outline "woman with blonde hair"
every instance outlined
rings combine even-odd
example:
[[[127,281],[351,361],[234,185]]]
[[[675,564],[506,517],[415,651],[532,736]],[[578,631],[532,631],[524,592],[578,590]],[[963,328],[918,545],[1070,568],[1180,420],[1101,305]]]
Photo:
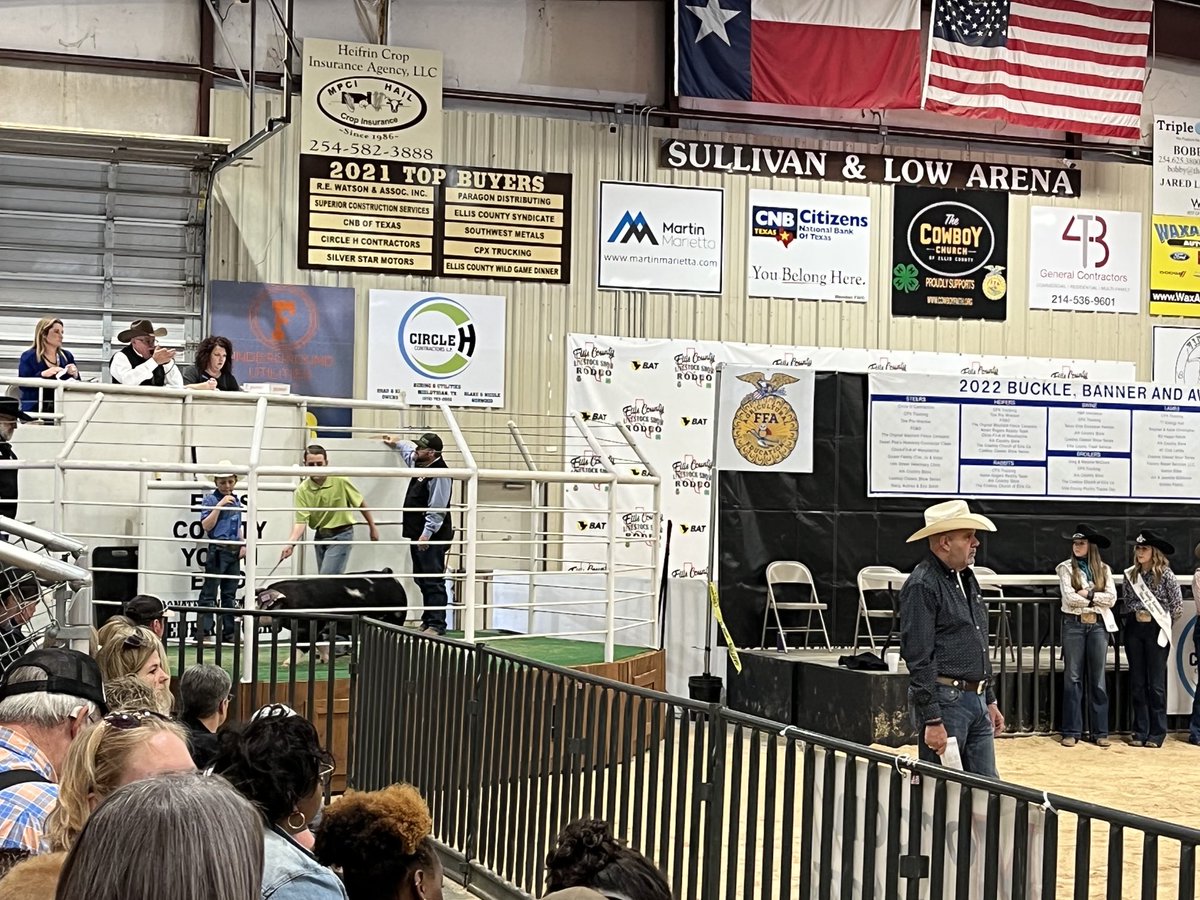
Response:
[[[1125,643],[1130,675],[1130,688],[1133,716],[1131,746],[1159,748],[1165,739],[1167,727],[1166,702],[1166,678],[1173,622],[1183,614],[1181,589],[1167,559],[1176,550],[1170,542],[1147,529],[1142,529],[1134,538],[1134,565],[1125,571],[1121,609],[1124,620]]]
[[[70,850],[90,815],[105,798],[124,785],[166,773],[196,771],[188,749],[186,732],[182,726],[148,709],[111,713],[74,740],[69,748],[59,779],[59,795],[57,804],[47,819],[47,841],[52,851]]]
[[[316,832],[314,854],[321,863],[340,870],[349,900],[442,900],[443,867],[431,841],[432,822],[428,806],[416,788],[407,784],[396,784],[382,790],[370,792],[347,792],[341,800],[326,809]]]
[[[163,644],[152,631],[141,626],[116,627],[105,635],[100,648],[95,657],[106,683],[128,675],[134,675],[146,683],[154,693],[157,711],[169,716],[173,703],[170,687],[171,676]]]
[[[79,374],[72,353],[62,348],[64,327],[61,318],[46,317],[39,320],[35,326],[33,344],[19,358],[18,377],[27,378],[41,377],[48,379],[79,379]],[[26,412],[52,413],[54,409],[54,390],[21,387],[21,409]]]
[[[1062,727],[1062,747],[1074,747],[1083,734],[1082,707],[1086,688],[1086,701],[1090,709],[1092,738],[1099,747],[1109,747],[1109,707],[1106,686],[1106,661],[1109,631],[1116,631],[1116,622],[1111,610],[1117,598],[1111,570],[1100,558],[1100,550],[1109,548],[1111,541],[1090,525],[1080,523],[1064,538],[1071,541],[1072,555],[1056,567],[1061,589],[1062,649],[1064,672]]]

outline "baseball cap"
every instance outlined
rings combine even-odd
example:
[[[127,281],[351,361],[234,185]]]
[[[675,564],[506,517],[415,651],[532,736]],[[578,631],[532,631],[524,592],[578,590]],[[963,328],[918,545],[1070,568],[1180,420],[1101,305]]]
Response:
[[[163,601],[157,597],[150,595],[137,595],[124,604],[124,615],[136,624],[147,627],[155,620],[166,616],[166,607]]]
[[[102,675],[96,662],[89,656],[81,652],[64,648],[51,648],[32,651],[17,659],[0,679],[0,700],[27,693],[44,692],[66,695],[95,703],[103,713],[109,712],[104,695]],[[47,680],[25,681],[10,684],[9,679],[14,671],[24,667],[32,667],[40,669],[47,674]]]
[[[416,447],[423,449],[431,449],[440,452],[443,450],[443,443],[441,437],[435,433],[429,432],[420,436],[415,443]]]

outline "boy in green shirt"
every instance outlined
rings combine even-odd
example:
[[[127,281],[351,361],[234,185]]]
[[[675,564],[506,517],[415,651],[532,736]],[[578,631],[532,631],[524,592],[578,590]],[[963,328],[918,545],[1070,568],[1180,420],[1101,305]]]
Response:
[[[310,525],[315,531],[315,549],[319,574],[344,575],[350,552],[355,520],[351,510],[357,508],[368,525],[370,541],[379,541],[379,533],[370,510],[366,506],[361,492],[349,479],[339,476],[311,476],[300,483],[294,495],[296,522],[280,556],[281,560],[289,558],[293,553],[295,544]],[[313,444],[305,448],[304,464],[309,467],[328,466],[327,451],[323,446]]]

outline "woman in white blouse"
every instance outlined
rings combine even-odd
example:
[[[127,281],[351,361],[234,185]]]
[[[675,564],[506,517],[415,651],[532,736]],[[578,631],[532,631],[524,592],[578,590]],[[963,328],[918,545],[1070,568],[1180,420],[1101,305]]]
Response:
[[[1110,568],[1100,558],[1100,550],[1110,547],[1110,540],[1082,522],[1069,534],[1062,536],[1071,541],[1072,555],[1055,568],[1060,580],[1062,602],[1062,647],[1064,670],[1062,725],[1062,747],[1073,747],[1083,736],[1082,706],[1085,696],[1090,710],[1092,738],[1099,747],[1109,747],[1109,716],[1105,665],[1109,642],[1108,633],[1117,627],[1111,610],[1117,599]]]

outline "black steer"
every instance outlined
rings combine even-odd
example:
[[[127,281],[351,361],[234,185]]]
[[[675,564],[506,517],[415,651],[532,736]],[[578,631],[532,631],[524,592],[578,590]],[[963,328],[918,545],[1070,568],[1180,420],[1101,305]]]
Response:
[[[257,592],[256,597],[259,609],[274,611],[302,611],[308,609],[353,609],[363,607],[394,607],[394,612],[378,611],[367,613],[371,617],[402,626],[406,620],[407,595],[400,580],[389,567],[381,571],[353,573],[356,577],[321,580],[286,580],[273,583]],[[260,619],[260,624],[270,626],[276,634],[285,624],[297,639],[307,639],[309,632],[308,622],[315,621],[328,640],[335,640],[338,633],[349,634],[349,622],[319,618],[307,619],[273,617]]]

